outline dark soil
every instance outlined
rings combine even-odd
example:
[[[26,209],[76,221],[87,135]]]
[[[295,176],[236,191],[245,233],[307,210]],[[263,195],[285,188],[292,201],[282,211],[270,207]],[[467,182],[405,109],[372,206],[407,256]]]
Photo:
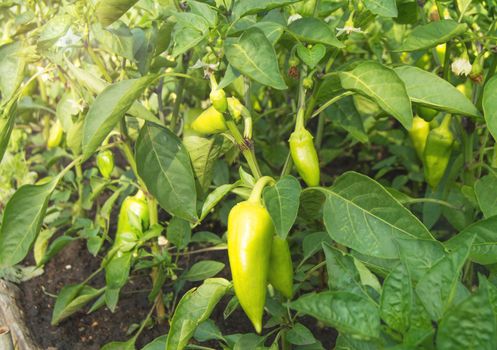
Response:
[[[100,260],[89,254],[83,241],[75,241],[65,248],[46,265],[44,274],[20,285],[23,297],[21,304],[25,312],[27,325],[31,330],[36,342],[45,349],[51,347],[61,350],[94,350],[111,341],[123,341],[129,338],[126,333],[130,325],[137,324],[146,317],[151,305],[147,300],[147,294],[151,287],[151,283],[147,274],[134,274],[130,283],[123,289],[118,306],[114,314],[104,307],[91,314],[86,314],[86,309],[73,315],[56,326],[50,325],[55,299],[52,295],[57,295],[63,286],[81,282],[99,267]],[[244,333],[254,332],[252,327],[240,308],[234,311],[227,320],[224,320],[223,311],[231,297],[226,296],[215,309],[211,317],[221,329],[223,334]],[[326,350],[332,348],[337,334],[329,328],[318,327],[317,322],[311,318],[301,318],[300,322],[304,323],[323,344]],[[137,343],[137,349],[158,337],[167,333],[167,325],[157,325],[144,330]],[[198,261],[209,259],[223,261],[228,267],[226,251],[215,251],[207,253],[191,255],[183,263],[190,265]],[[104,284],[103,276],[98,276],[91,285],[99,287]],[[220,272],[220,276],[229,278],[229,267]],[[219,346],[214,342],[201,344],[215,349]],[[185,285],[184,292],[195,285]]]

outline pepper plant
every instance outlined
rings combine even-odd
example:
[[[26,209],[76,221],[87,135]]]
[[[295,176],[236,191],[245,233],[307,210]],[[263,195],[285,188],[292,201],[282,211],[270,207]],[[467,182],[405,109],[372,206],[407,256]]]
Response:
[[[0,3],[0,178],[1,186],[0,270],[2,278],[14,281],[43,277],[43,267],[70,244],[81,241],[100,264],[86,279],[58,290],[51,320],[54,327],[83,313],[99,313],[101,308],[116,310],[123,289],[135,275],[147,273],[150,312],[128,336],[128,340],[97,344],[103,349],[406,349],[497,349],[497,144],[497,6],[494,1],[328,0],[90,0],[11,0]],[[149,327],[159,327],[164,335],[145,345],[140,336]],[[227,323],[245,324],[244,333],[229,333]],[[211,258],[214,251],[223,252],[222,258]]]

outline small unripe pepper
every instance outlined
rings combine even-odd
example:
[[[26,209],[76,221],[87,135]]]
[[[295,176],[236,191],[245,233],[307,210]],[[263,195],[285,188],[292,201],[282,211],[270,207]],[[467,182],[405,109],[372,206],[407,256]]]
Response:
[[[436,188],[440,182],[445,172],[449,162],[454,142],[454,135],[450,129],[451,115],[446,115],[440,126],[437,127],[431,130],[428,136],[424,153],[424,168],[425,178],[427,182],[432,188]]]
[[[419,159],[423,160],[423,157],[427,139],[430,131],[430,123],[419,117],[415,116],[413,119],[412,127],[408,132],[412,143],[415,150],[419,158]]]
[[[235,121],[235,122],[239,122],[240,119],[245,108],[243,104],[235,97],[229,97],[228,99],[227,97],[228,110],[230,114]]]
[[[114,158],[113,154],[111,150],[106,150],[98,153],[97,158],[97,166],[102,176],[107,179],[111,177],[110,176],[114,168]]]
[[[61,123],[58,119],[51,127],[49,131],[49,133],[47,141],[47,149],[51,149],[55,148],[59,146],[62,140],[63,136],[63,128]]]
[[[202,109],[198,108],[190,108],[184,112],[183,119],[183,138],[190,136],[199,136],[199,133],[193,130],[192,128],[192,124],[195,119],[202,113]]]
[[[261,202],[262,188],[270,181],[274,181],[269,177],[262,177],[257,182],[248,200],[239,203],[232,208],[228,217],[228,231],[227,235],[229,260],[235,293],[242,308],[252,323],[257,333],[262,331],[262,318],[265,303],[272,243],[274,232],[273,223],[267,210]]]
[[[303,109],[300,109],[297,116],[296,127],[294,132],[290,135],[289,142],[291,155],[296,167],[297,171],[308,186],[315,186],[319,185],[320,177],[320,172],[318,156],[313,141],[313,137],[309,131],[304,126],[304,113]]]
[[[432,121],[438,114],[439,113],[437,110],[427,107],[420,105],[419,104],[416,108],[418,116],[428,122]]]
[[[192,122],[191,129],[203,135],[214,134],[223,132],[227,130],[227,128],[223,114],[218,111],[212,106],[205,110]]]
[[[115,241],[114,243],[116,247],[125,243],[133,241],[139,238],[142,232],[149,228],[150,218],[149,209],[145,194],[140,190],[133,196],[129,196],[124,199],[121,205],[118,220]],[[131,215],[134,215],[139,221],[139,227],[136,227],[133,223]]]
[[[271,285],[282,294],[285,298],[290,299],[292,298],[293,290],[293,270],[291,254],[287,240],[283,239],[278,236],[274,236],[272,244],[271,253],[269,273],[268,280]]]
[[[209,97],[211,102],[214,107],[218,112],[223,113],[227,111],[228,105],[226,95],[224,90],[222,89],[215,89],[210,92],[210,93]]]

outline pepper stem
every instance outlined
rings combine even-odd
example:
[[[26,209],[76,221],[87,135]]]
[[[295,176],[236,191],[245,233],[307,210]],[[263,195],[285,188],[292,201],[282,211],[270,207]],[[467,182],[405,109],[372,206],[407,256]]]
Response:
[[[304,108],[299,108],[298,112],[297,113],[296,123],[295,127],[295,131],[304,129],[305,128],[304,117],[305,115]]]
[[[270,184],[274,184],[276,182],[275,181],[272,177],[268,176],[263,176],[258,180],[254,186],[252,191],[248,200],[249,202],[254,203],[261,204],[261,200],[262,192],[265,186]]]

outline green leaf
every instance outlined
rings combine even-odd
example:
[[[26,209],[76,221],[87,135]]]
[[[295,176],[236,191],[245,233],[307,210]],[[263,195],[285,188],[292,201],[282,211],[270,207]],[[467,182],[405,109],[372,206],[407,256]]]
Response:
[[[124,80],[106,87],[96,98],[94,102],[91,106],[85,118],[83,130],[82,150],[84,159],[88,159],[97,149],[102,143],[115,126],[124,116],[127,111],[135,101],[143,92],[157,77],[155,74],[137,79]]]
[[[491,173],[479,179],[478,179],[474,185],[474,190],[478,203],[483,214],[486,219],[492,216],[497,215],[497,198],[494,194],[494,189],[497,188],[497,176]]]
[[[329,192],[323,209],[324,224],[329,234],[334,240],[363,254],[380,258],[398,258],[399,256],[395,241],[402,238],[415,238],[434,239],[424,225],[383,187],[378,183],[366,176],[353,172],[348,172],[339,177]]]
[[[450,253],[440,260],[421,278],[416,286],[416,292],[425,308],[433,320],[437,321],[441,319],[443,315],[451,306],[454,300],[461,270],[469,255],[470,249],[473,240],[472,237],[468,240],[456,250]]]
[[[104,345],[101,349],[102,350],[134,350],[136,349],[135,344],[137,339],[133,337],[127,341],[117,341],[108,343]]]
[[[224,269],[225,266],[224,263],[219,262],[210,260],[205,260],[199,262],[195,264],[186,272],[181,276],[181,280],[182,279],[193,282],[197,281],[201,281],[214,276]]]
[[[497,225],[497,215],[489,218],[476,222],[466,228],[458,234],[450,239],[444,244],[451,249],[456,249],[468,239],[473,236],[475,238],[470,251],[470,259],[479,264],[488,265],[497,263],[497,233],[496,229]]]
[[[210,193],[206,198],[203,204],[199,220],[202,221],[219,202],[232,190],[240,184],[238,181],[233,184],[225,184],[218,187]]]
[[[52,316],[51,325],[53,326],[57,325],[61,321],[78,311],[90,301],[102,294],[106,288],[103,288],[98,290],[89,286],[78,284],[76,285],[68,285],[63,287],[56,300]]]
[[[376,62],[368,61],[360,64],[350,71],[343,71],[338,73],[343,88],[356,91],[372,99],[386,112],[390,114],[400,122],[406,129],[410,129],[412,124],[412,114],[411,103],[404,84],[394,71]]]
[[[199,324],[194,334],[194,338],[199,342],[203,342],[211,340],[222,340],[224,339],[220,329],[217,326],[213,320],[207,319],[207,320]]]
[[[12,43],[0,46],[0,89],[1,95],[0,106],[12,98],[19,87],[23,80],[26,63],[22,51],[23,49],[21,41],[16,41]]]
[[[176,246],[177,249],[180,250],[184,248],[189,244],[191,237],[191,230],[189,222],[185,220],[178,217],[173,217],[170,221],[166,232],[166,236],[169,241]]]
[[[228,38],[225,42],[225,53],[228,60],[231,65],[243,74],[260,83],[280,90],[286,89],[287,87],[281,75],[275,51],[271,44],[262,31],[256,28],[251,28],[243,32],[239,38]]]
[[[343,48],[346,46],[336,38],[335,33],[330,26],[329,26],[321,19],[313,17],[305,17],[295,20],[288,26],[288,30],[301,41],[313,44],[317,44],[319,43],[339,48]]]
[[[66,34],[70,27],[72,22],[71,16],[64,14],[60,15],[57,15],[52,18],[46,23],[41,27],[41,31],[38,38],[37,43],[38,46],[43,49],[47,49],[54,45],[58,40]]]
[[[264,11],[268,11],[272,9],[284,6],[298,1],[300,0],[251,0],[249,1],[236,1],[233,8],[233,15],[238,18],[248,15],[255,14]]]
[[[286,340],[290,343],[296,345],[308,345],[316,343],[316,340],[311,331],[306,327],[300,323],[295,323],[291,329],[287,333]]]
[[[105,268],[106,275],[105,276],[106,282],[106,286],[111,289],[117,289],[123,287],[126,283],[128,279],[129,274],[131,267],[132,252],[117,252],[106,265]]]
[[[193,170],[203,192],[207,191],[212,181],[214,164],[221,154],[223,143],[223,137],[219,135],[212,137],[204,137],[196,135],[187,135],[183,137],[183,143],[190,157],[193,168]]]
[[[385,17],[397,17],[398,13],[396,4],[396,0],[365,0],[364,3],[365,6],[371,13]]]
[[[173,39],[174,45],[172,52],[172,57],[177,57],[187,51],[196,46],[205,39],[206,35],[193,28],[189,27],[185,27],[180,25],[175,25],[173,34],[174,40]]]
[[[151,342],[144,346],[141,350],[163,350],[165,349],[166,343],[167,335],[163,335],[155,339]]]
[[[95,11],[96,16],[99,22],[104,26],[108,26],[113,23],[128,11],[138,0],[100,0],[97,4]]]
[[[299,205],[299,199],[301,191],[301,186],[297,179],[293,176],[287,175],[278,180],[274,186],[268,187],[263,191],[264,202],[274,224],[276,232],[281,238],[286,239],[287,236],[297,217]]]
[[[135,44],[133,34],[129,27],[121,22],[108,29],[104,29],[99,25],[94,25],[92,28],[93,33],[92,34],[96,39],[101,49],[108,52],[108,53],[117,55],[127,59],[133,62],[135,61],[134,48]]]
[[[469,99],[462,93],[447,81],[430,72],[425,71],[419,68],[411,66],[401,66],[393,69],[404,83],[408,94],[411,101],[434,109],[446,111],[450,113],[461,114],[475,117],[479,116],[479,112]]]
[[[352,96],[347,96],[332,104],[332,105],[325,109],[324,113],[331,122],[347,131],[350,135],[360,142],[365,143],[368,141],[368,136],[365,130],[362,118],[355,107]],[[354,95],[358,97],[362,95]]]
[[[497,75],[495,75],[485,84],[483,94],[482,105],[484,113],[484,117],[488,128],[493,138],[497,140]]]
[[[363,285],[361,284],[359,272],[355,266],[353,257],[333,247],[326,243],[323,243],[323,249],[325,254],[328,277],[328,286],[331,291],[344,291],[349,292],[363,296],[367,296],[368,295]]]
[[[464,349],[467,350],[493,350],[497,348],[497,329],[496,319],[492,309],[489,305],[489,295],[484,283],[480,283],[478,291],[458,305],[451,308],[440,322],[436,339],[437,349],[442,350]]]
[[[272,45],[274,46],[278,41],[281,37],[284,31],[285,27],[279,23],[270,21],[262,21],[260,22],[256,22],[255,24],[250,27],[255,28],[256,28],[262,31]]]
[[[399,255],[409,272],[410,276],[413,280],[417,281],[439,261],[445,257],[445,250],[443,245],[439,241],[423,239],[400,239],[396,242],[399,248]]]
[[[308,66],[312,69],[319,63],[326,53],[326,48],[321,44],[315,44],[312,48],[308,48],[301,44],[297,45],[297,53],[301,60]]]
[[[341,331],[365,338],[379,337],[380,331],[380,320],[378,306],[368,299],[352,293],[346,292],[323,292],[303,295],[297,300],[290,303],[291,308],[301,313],[309,315]]]
[[[185,293],[178,305],[172,318],[169,333],[167,338],[166,349],[171,350],[179,350],[184,349],[190,339],[193,335],[197,326],[208,318],[219,301],[223,297],[230,287],[230,283],[224,279],[218,278],[204,280],[203,284],[197,288],[194,288]]]
[[[196,213],[196,199],[195,182],[193,172],[188,152],[177,136],[168,129],[147,122],[141,129],[136,145],[135,156],[138,174],[142,178],[151,194],[157,199],[161,207],[173,215],[189,221],[195,221],[197,216]]]
[[[467,29],[467,25],[463,23],[461,24],[453,20],[449,20],[441,19],[443,20],[429,22],[428,24],[420,25],[416,26],[403,42],[402,45],[395,51],[413,51],[431,48],[448,41],[454,37],[463,34]]]
[[[40,230],[46,211],[49,199],[59,180],[59,176],[46,183],[41,185],[25,185],[19,188],[10,199],[7,204],[3,213],[2,225],[0,231],[0,266],[12,266],[18,263],[24,259],[28,253]]]
[[[322,243],[332,243],[330,236],[325,232],[313,232],[315,233],[306,234],[304,238],[302,243],[303,253],[304,256],[303,261],[307,260],[315,254],[322,249]]]
[[[411,281],[408,271],[403,263],[399,263],[387,277],[384,281],[380,304],[380,314],[385,323],[395,330],[403,334],[406,332],[409,326],[409,321],[412,308],[412,298],[413,300]]]

